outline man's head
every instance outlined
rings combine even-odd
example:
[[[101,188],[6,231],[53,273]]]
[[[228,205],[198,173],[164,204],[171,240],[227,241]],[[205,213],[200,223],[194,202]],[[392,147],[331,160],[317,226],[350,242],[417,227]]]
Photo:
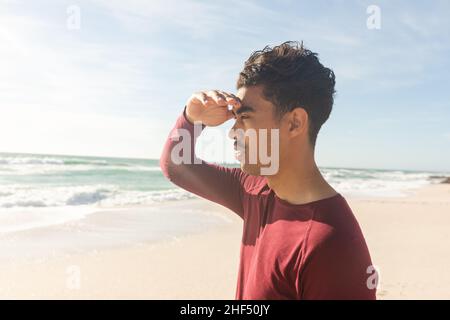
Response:
[[[314,151],[318,132],[331,113],[335,90],[335,76],[332,70],[325,67],[318,61],[317,54],[310,51],[297,42],[286,42],[272,48],[266,46],[263,50],[255,51],[245,63],[237,81],[238,96],[242,102],[241,108],[234,110],[236,117],[236,122],[232,129],[254,130],[269,129],[268,148],[270,155],[270,129],[279,129],[279,147],[280,163],[289,161],[288,157],[297,149]],[[258,162],[257,164],[245,164],[243,170],[256,175],[262,165]],[[246,153],[248,152],[247,139],[245,139]]]

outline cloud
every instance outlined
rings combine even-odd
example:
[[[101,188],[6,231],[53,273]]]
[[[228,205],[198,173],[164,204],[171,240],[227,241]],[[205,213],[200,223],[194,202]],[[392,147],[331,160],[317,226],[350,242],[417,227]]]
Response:
[[[2,10],[0,18],[0,89],[0,107],[1,111],[0,126],[0,151],[55,153],[76,153],[74,154],[150,157],[158,157],[161,143],[165,137],[160,123],[148,116],[152,110],[162,109],[160,102],[154,94],[158,89],[158,79],[149,77],[147,71],[157,64],[160,57],[166,54],[163,48],[153,47],[149,44],[134,45],[132,50],[118,43],[86,41],[82,33],[71,32],[64,27],[65,19],[53,19],[44,20],[40,17]]]
[[[226,32],[237,35],[237,33],[254,34],[251,28],[247,28],[242,25],[246,22],[241,18],[245,15],[251,13],[251,17],[246,17],[246,20],[253,20],[252,16],[267,21],[272,21],[274,16],[273,12],[258,4],[252,1],[239,1],[235,0],[229,1],[220,1],[208,2],[189,0],[180,1],[176,0],[130,1],[125,2],[118,0],[95,0],[96,5],[108,10],[123,26],[134,32],[140,33],[145,32],[156,33],[167,29],[184,34],[193,39],[209,39],[216,36],[220,32]],[[229,44],[228,39],[217,39],[216,44],[218,47]],[[253,27],[258,27],[255,23]]]
[[[134,45],[132,51],[118,43],[108,43],[85,41],[79,33],[41,23],[39,19],[33,17],[25,18],[12,14],[2,16],[0,28],[0,70],[0,88],[4,93],[0,99],[1,104],[12,106],[16,104],[27,105],[31,108],[58,108],[91,110],[98,108],[118,109],[125,103],[136,106],[148,103],[147,99],[152,92],[151,88],[158,79],[150,79],[146,73],[150,67],[157,65],[158,58],[166,54],[165,50],[146,44]]]
[[[412,106],[411,95],[433,94],[434,100],[447,101],[444,91],[438,92],[448,66],[449,46],[449,21],[445,15],[450,5],[443,1],[430,5],[405,2],[382,2],[382,30],[367,30],[366,24],[368,1],[299,3],[295,1],[266,2],[233,0],[208,2],[189,0],[182,1],[168,0],[161,1],[77,0],[81,10],[82,28],[79,32],[66,29],[66,4],[43,0],[38,3],[13,1],[0,8],[0,101],[2,134],[20,139],[0,142],[0,151],[25,151],[35,150],[100,153],[141,155],[145,152],[157,157],[168,131],[190,93],[195,90],[217,88],[233,90],[237,75],[245,60],[253,51],[288,40],[305,40],[305,45],[318,53],[321,61],[336,71],[339,104],[348,106],[349,115],[357,115],[361,100],[352,100],[355,94],[364,100],[367,112],[378,112],[390,104]],[[375,101],[381,108],[369,108]],[[372,119],[380,114],[367,114]],[[395,98],[395,102],[385,100]]]

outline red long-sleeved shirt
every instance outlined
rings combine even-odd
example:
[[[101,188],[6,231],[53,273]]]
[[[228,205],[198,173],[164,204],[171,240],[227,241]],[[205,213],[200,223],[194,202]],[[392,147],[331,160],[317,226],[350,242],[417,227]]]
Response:
[[[243,230],[237,287],[235,299],[376,299],[376,289],[369,284],[372,263],[366,243],[358,223],[345,199],[339,194],[332,197],[304,204],[294,205],[280,199],[268,185],[264,177],[248,175],[239,168],[227,168],[198,159],[195,155],[195,146],[194,125],[187,120],[184,109],[175,124],[164,147],[160,162],[163,174],[176,185],[197,195],[225,206],[243,218]],[[171,159],[171,151],[182,139],[179,134],[181,127],[190,133],[191,159],[190,164],[174,164]],[[193,163],[195,157],[201,164]]]

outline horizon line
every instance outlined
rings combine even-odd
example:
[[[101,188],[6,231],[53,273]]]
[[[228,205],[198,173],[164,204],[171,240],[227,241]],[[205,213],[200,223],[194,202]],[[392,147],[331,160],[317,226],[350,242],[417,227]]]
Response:
[[[24,155],[45,156],[68,157],[94,158],[120,159],[123,160],[159,160],[159,158],[130,157],[116,156],[92,155],[86,155],[64,154],[41,153],[19,152],[8,152],[0,151],[0,155],[2,154],[17,155]],[[395,171],[418,172],[432,172],[450,174],[450,170],[435,170],[413,169],[384,168],[357,167],[339,166],[319,166],[319,168],[336,169],[361,170],[374,170]],[[238,162],[220,162],[207,160],[203,160],[208,162],[227,165],[238,164]]]

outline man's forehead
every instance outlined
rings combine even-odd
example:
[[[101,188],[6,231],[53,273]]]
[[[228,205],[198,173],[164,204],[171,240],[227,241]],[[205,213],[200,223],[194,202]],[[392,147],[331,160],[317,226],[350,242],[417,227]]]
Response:
[[[259,91],[257,86],[252,86],[248,87],[243,87],[239,88],[236,94],[236,95],[242,102],[245,100],[252,100],[256,98],[259,94]]]
[[[242,87],[237,91],[236,95],[240,100],[240,106],[238,107],[233,107],[233,111],[236,111],[244,106],[246,110],[249,107],[254,110],[261,109],[260,107],[264,107],[264,101],[261,97],[262,92],[262,88],[259,86],[253,86],[249,87]]]
[[[255,90],[251,89],[253,88],[242,87],[237,91],[236,96],[239,98],[242,105],[250,105],[255,102],[256,99],[254,98],[257,98]]]

